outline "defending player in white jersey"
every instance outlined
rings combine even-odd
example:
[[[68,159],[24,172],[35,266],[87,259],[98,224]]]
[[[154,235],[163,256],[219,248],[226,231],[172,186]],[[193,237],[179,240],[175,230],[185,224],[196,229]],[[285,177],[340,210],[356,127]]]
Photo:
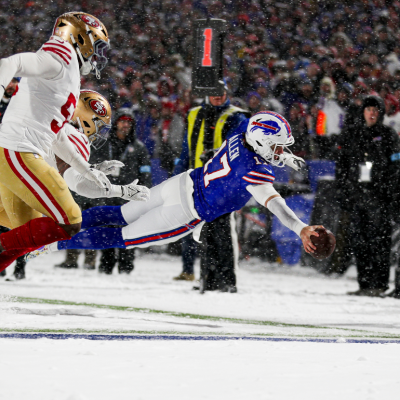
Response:
[[[5,87],[14,75],[22,77],[18,91],[11,101],[0,128],[0,224],[14,229],[0,235],[0,248],[3,261],[13,259],[24,254],[28,251],[55,240],[66,239],[79,232],[81,224],[81,211],[73,199],[64,180],[43,158],[48,155],[51,147],[55,154],[88,179],[103,187],[109,187],[110,183],[104,173],[92,168],[76,150],[70,141],[63,127],[73,116],[80,90],[80,74],[85,75],[93,71],[98,78],[107,61],[106,51],[109,47],[109,40],[106,28],[98,19],[88,14],[79,12],[72,12],[61,15],[56,21],[51,38],[35,53],[22,53],[0,60],[0,98]],[[50,218],[41,218],[43,214]]]
[[[87,161],[89,160],[91,147],[98,149],[106,142],[108,133],[111,128],[111,109],[110,105],[104,96],[92,90],[82,90],[76,107],[75,112],[70,124],[64,125],[69,141],[73,144],[77,152]],[[52,167],[56,168],[66,181],[69,189],[82,196],[94,199],[102,197],[119,197],[125,200],[146,201],[149,199],[150,190],[145,186],[137,185],[137,179],[133,182],[127,185],[114,185],[110,184],[108,188],[98,186],[92,181],[86,178],[60,158],[51,150],[49,157],[44,158]],[[97,164],[91,165],[91,167],[100,171],[107,175],[113,173],[114,169],[123,167],[125,163],[115,160],[107,160]]]
[[[62,128],[78,154],[88,161],[90,157],[91,147],[98,149],[106,142],[108,133],[111,127],[111,107],[103,95],[91,90],[82,90],[77,105],[74,115],[71,121]],[[49,152],[43,159],[52,167],[58,170],[61,176],[63,176],[70,190],[71,190],[82,196],[90,198],[115,197],[119,197],[129,201],[148,201],[150,190],[146,186],[137,185],[137,180],[127,185],[114,185],[110,184],[107,188],[96,185],[93,181],[89,180],[57,156],[51,148]],[[120,168],[124,166],[122,162],[115,160],[107,160],[97,164],[91,166],[91,167],[102,172],[107,175],[113,173],[115,168]],[[3,252],[0,256],[0,271],[6,267]],[[6,259],[10,264],[13,261],[7,256]]]
[[[73,118],[70,123],[65,125],[62,129],[66,130],[66,134],[78,153],[87,161],[90,157],[91,147],[98,149],[106,142],[108,133],[111,128],[111,107],[106,98],[96,91],[90,90],[81,90]],[[107,188],[96,185],[93,181],[89,180],[56,155],[51,149],[48,157],[43,158],[52,166],[57,169],[64,178],[70,190],[71,190],[82,196],[89,198],[107,198],[118,197],[130,201],[147,201],[149,197],[150,192],[148,188],[137,184],[137,179],[129,185],[114,185],[110,184]],[[113,173],[114,169],[123,167],[124,165],[121,161],[115,160],[107,160],[97,164],[91,166],[91,167],[102,172],[107,175]]]
[[[51,251],[66,249],[101,249],[115,247],[127,248],[160,245],[175,241],[199,229],[205,221],[209,222],[222,215],[242,208],[252,196],[279,218],[282,223],[297,234],[301,239],[306,252],[313,253],[316,248],[311,240],[311,235],[320,236],[315,230],[322,226],[308,226],[297,217],[273,187],[275,176],[271,166],[281,167],[287,165],[298,170],[305,161],[284,150],[294,142],[289,124],[281,115],[265,110],[242,122],[239,126],[205,165],[171,178],[150,190],[151,196],[149,202],[137,204],[130,202],[121,206],[111,207],[94,207],[83,212],[82,231],[71,239],[52,244],[31,254],[28,258]],[[110,228],[109,225],[126,225],[122,228]]]

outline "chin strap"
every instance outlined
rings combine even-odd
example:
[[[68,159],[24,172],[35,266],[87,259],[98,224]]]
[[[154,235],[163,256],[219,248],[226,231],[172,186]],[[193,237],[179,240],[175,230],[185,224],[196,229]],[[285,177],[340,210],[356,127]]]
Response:
[[[82,75],[86,75],[90,73],[93,69],[95,72],[97,80],[101,78],[100,72],[97,68],[95,64],[97,63],[95,62],[93,63],[89,60],[85,61],[85,60],[80,50],[79,46],[76,42],[71,32],[70,36],[71,40],[82,65],[80,69],[80,71]],[[91,30],[86,26],[86,33],[89,37],[91,41],[94,50],[94,41],[93,39]]]
[[[71,32],[70,36],[73,46],[74,47],[79,59],[81,63],[80,71],[82,75],[86,75],[91,72],[90,71],[89,69],[87,72],[86,67],[87,69],[87,63],[84,59],[80,50],[80,49],[73,36]]]
[[[100,72],[97,67],[97,63],[95,60],[94,62],[90,62],[93,70],[95,71],[96,78],[99,79],[101,78]],[[95,49],[95,45],[94,40],[92,35],[92,31],[89,29],[87,25],[86,26],[86,33],[88,36],[92,44],[93,48],[94,49]]]
[[[79,117],[76,117],[76,120],[79,128],[78,129],[80,132],[84,134],[84,130],[83,128]]]

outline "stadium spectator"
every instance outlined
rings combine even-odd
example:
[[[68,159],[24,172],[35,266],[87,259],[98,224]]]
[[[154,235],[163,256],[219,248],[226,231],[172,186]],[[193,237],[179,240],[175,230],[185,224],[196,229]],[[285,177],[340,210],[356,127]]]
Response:
[[[160,159],[160,165],[168,172],[168,176],[171,178],[174,167],[174,162],[181,152],[182,146],[184,127],[184,121],[180,114],[175,113],[175,104],[169,101],[163,101],[161,104],[161,113],[158,128],[155,151],[153,157]]]
[[[293,103],[289,111],[288,121],[292,129],[293,134],[295,142],[291,148],[291,150],[295,155],[303,158],[308,159],[312,158],[311,149],[311,137],[309,134],[309,129],[307,125],[306,112],[305,107],[300,103]]]
[[[391,95],[387,95],[385,99],[385,103],[386,113],[384,117],[383,124],[389,126],[395,130],[398,135],[400,135],[400,105],[399,101],[395,96]]]
[[[254,87],[259,96],[261,96],[262,102],[262,109],[264,110],[268,110],[276,112],[280,114],[283,114],[284,109],[282,103],[270,94],[268,83],[264,81],[259,81],[255,83]]]
[[[360,296],[378,296],[384,293],[388,288],[390,264],[391,233],[390,214],[390,204],[395,199],[400,175],[400,140],[397,134],[393,129],[382,124],[385,111],[384,100],[376,96],[368,96],[364,100],[360,113],[360,123],[354,127],[345,127],[340,135],[336,176],[340,193],[341,208],[350,214],[352,246],[356,260],[359,289],[348,294]]]
[[[139,140],[144,143],[150,156],[153,157],[157,139],[158,127],[161,116],[160,117],[161,106],[159,100],[154,96],[148,96],[145,102],[145,112],[141,113],[138,117],[136,124],[136,135]]]
[[[262,101],[262,97],[256,92],[252,91],[254,92],[249,92],[247,96],[247,107],[251,114],[254,114],[264,109],[263,107],[264,105]]]
[[[110,133],[107,143],[98,150],[94,151],[90,159],[90,163],[98,163],[111,158],[119,160],[126,165],[122,168],[117,168],[115,172],[108,176],[113,185],[123,185],[131,183],[133,179],[139,179],[139,183],[144,186],[151,187],[151,169],[150,158],[146,147],[141,141],[137,139],[135,132],[135,122],[133,112],[127,108],[122,108],[117,111],[116,118]],[[118,269],[119,273],[130,273],[134,268],[134,250],[119,249],[117,256],[115,249],[111,248],[102,251],[99,268],[99,272],[111,275],[114,267],[118,262]],[[121,205],[125,203],[124,199],[116,198],[98,199],[98,204],[111,205]]]
[[[333,154],[332,152],[335,146],[335,138],[342,130],[345,117],[346,111],[339,103],[336,98],[336,91],[334,82],[331,77],[326,77],[321,80],[320,91],[320,96],[317,104],[318,112],[316,123],[316,143],[318,146],[318,158],[325,159],[332,159]],[[343,97],[343,93],[341,93],[342,99]]]

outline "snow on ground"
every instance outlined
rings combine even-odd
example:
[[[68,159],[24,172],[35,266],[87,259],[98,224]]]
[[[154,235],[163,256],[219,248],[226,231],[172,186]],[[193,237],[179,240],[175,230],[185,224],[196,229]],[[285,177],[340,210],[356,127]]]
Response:
[[[241,399],[251,397],[259,399],[290,399],[294,398],[321,399],[378,399],[399,393],[398,361],[400,357],[400,300],[346,296],[346,291],[358,289],[354,267],[342,279],[327,278],[308,268],[270,265],[254,260],[241,263],[237,294],[211,292],[201,295],[192,289],[193,283],[172,281],[181,269],[181,259],[163,254],[139,254],[133,274],[106,276],[95,271],[54,269],[53,265],[63,260],[64,253],[57,253],[34,259],[27,265],[27,280],[11,282],[0,279],[0,334],[7,335],[40,332],[48,333],[130,335],[156,334],[171,338],[189,335],[193,339],[202,335],[273,339],[333,339],[331,343],[234,340],[214,341],[200,340],[97,340],[75,339],[62,340],[40,339],[0,338],[0,370],[1,382],[0,399],[60,400],[145,399]],[[392,343],[349,343],[350,340],[364,340],[392,340]]]

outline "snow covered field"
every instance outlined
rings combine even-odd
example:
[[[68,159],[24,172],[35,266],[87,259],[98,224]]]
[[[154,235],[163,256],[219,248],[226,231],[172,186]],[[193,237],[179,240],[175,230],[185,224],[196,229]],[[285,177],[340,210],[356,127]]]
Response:
[[[346,296],[346,291],[358,289],[354,267],[341,279],[325,278],[309,268],[270,265],[254,260],[241,262],[237,294],[209,292],[203,295],[191,290],[193,283],[172,281],[181,269],[180,258],[159,254],[144,254],[137,257],[133,274],[106,276],[95,271],[73,270],[57,270],[52,266],[63,259],[63,252],[34,259],[27,267],[27,280],[14,282],[0,281],[0,370],[1,382],[0,399],[60,400],[149,399],[321,399],[379,400],[389,395],[396,396],[400,390],[399,362],[400,358],[400,300]]]

